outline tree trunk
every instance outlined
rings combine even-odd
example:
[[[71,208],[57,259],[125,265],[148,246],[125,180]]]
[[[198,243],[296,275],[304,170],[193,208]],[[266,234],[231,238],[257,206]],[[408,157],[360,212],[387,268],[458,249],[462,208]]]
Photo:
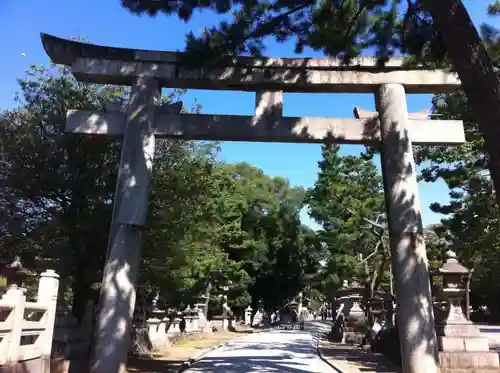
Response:
[[[131,352],[138,355],[147,355],[152,351],[153,347],[152,343],[150,339],[149,333],[146,320],[147,316],[147,307],[146,302],[142,294],[138,294],[136,301],[136,305],[134,311],[134,316],[131,340]]]
[[[376,289],[378,288],[383,276],[387,259],[387,255],[385,249],[383,252],[381,261],[378,268],[376,264],[374,270],[368,283],[369,289],[369,299],[371,302],[374,298]],[[374,325],[375,321],[372,310],[372,306],[367,307],[367,321],[370,328]],[[368,333],[368,336],[372,336],[371,333]],[[371,343],[371,337],[369,339]]]
[[[388,257],[387,253],[384,248],[384,250],[382,256],[382,257],[378,270],[375,271],[373,275],[372,281],[370,285],[370,296],[373,298],[375,294],[374,294],[376,290],[379,286],[382,280],[387,262],[387,257]]]
[[[458,74],[465,92],[481,129],[485,141],[485,145],[489,158],[489,168],[496,192],[497,201],[500,205],[500,144],[498,140],[500,136],[500,80],[495,72],[490,58],[482,42],[479,34],[461,0],[421,0],[421,2],[431,14],[436,25],[440,31],[449,56],[452,62],[454,69]]]
[[[91,285],[85,277],[85,267],[79,266],[75,269],[75,273],[72,285],[73,298],[72,303],[72,314],[77,320],[78,325],[81,325],[87,306],[91,293]]]

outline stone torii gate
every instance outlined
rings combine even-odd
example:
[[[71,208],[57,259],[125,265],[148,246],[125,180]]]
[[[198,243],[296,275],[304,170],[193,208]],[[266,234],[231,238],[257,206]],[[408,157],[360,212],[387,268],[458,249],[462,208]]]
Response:
[[[126,85],[132,86],[131,100],[126,107],[104,112],[68,111],[66,131],[80,134],[114,136],[123,140],[107,260],[104,271],[100,307],[92,369],[93,373],[117,373],[123,368],[129,344],[129,332],[134,309],[135,289],[140,257],[141,231],[146,224],[148,194],[156,138],[171,138],[199,140],[324,143],[328,142],[375,145],[380,147],[398,307],[397,311],[404,373],[437,373],[439,369],[433,312],[412,144],[457,144],[465,141],[462,121],[427,120],[427,114],[407,114],[406,93],[430,93],[449,92],[459,89],[461,83],[454,74],[439,70],[410,70],[405,68],[402,59],[394,58],[383,68],[377,67],[373,58],[359,58],[346,68],[339,60],[328,58],[311,59],[259,58],[241,57],[215,68],[186,69],[180,62],[180,53],[106,47],[70,41],[42,34],[43,46],[53,62],[71,67],[73,75],[81,82]],[[175,88],[252,91],[256,92],[255,112],[254,116],[179,114],[179,106],[155,107],[155,99],[162,87]],[[356,110],[356,119],[332,118],[295,118],[282,116],[283,92],[366,93],[375,93],[377,113]]]

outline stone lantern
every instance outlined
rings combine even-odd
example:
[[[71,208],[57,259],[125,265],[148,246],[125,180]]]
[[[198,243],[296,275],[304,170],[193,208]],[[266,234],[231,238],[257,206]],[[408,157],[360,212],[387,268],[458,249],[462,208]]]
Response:
[[[197,308],[195,304],[191,307],[190,314],[192,321],[192,329],[195,331],[197,331],[199,327],[199,308]]]
[[[192,315],[192,311],[190,306],[188,305],[187,305],[183,312],[182,312],[184,317],[191,317]]]
[[[251,325],[252,312],[253,310],[249,304],[248,306],[245,310],[245,325]]]
[[[469,371],[498,370],[500,366],[498,354],[489,350],[488,338],[481,335],[478,327],[465,317],[460,303],[464,300],[467,290],[461,284],[461,280],[470,274],[470,270],[459,263],[455,251],[446,251],[446,259],[443,265],[438,270],[443,280],[443,288],[440,295],[449,303],[449,312],[443,321],[437,325],[436,329],[438,337],[438,342],[441,370],[446,371],[462,370]]]
[[[470,270],[458,262],[456,254],[450,250],[446,252],[447,259],[438,270],[442,277],[443,281],[443,288],[441,292],[441,297],[445,299],[449,304],[450,309],[446,319],[445,324],[456,323],[462,324],[466,319],[463,313],[461,305],[466,296],[467,291],[461,284],[463,278],[469,275]]]
[[[33,274],[30,271],[23,267],[19,256],[16,256],[11,264],[4,268],[1,274],[7,278],[7,282],[6,286],[8,290],[8,288],[13,287],[22,288],[24,280],[29,276]]]
[[[201,310],[198,306],[198,304],[194,304],[194,308],[193,306],[192,311],[193,316],[199,316],[199,314],[201,311]]]
[[[222,307],[223,319],[222,324],[223,322],[223,327],[222,325],[223,330],[228,330],[229,324],[229,319],[230,315],[228,303],[228,292],[232,284],[232,280],[227,280],[222,287],[223,293],[222,297],[223,301]]]
[[[152,301],[152,310],[154,311],[158,311],[158,302],[160,298],[159,290],[157,290],[155,296]]]
[[[366,322],[366,315],[360,304],[363,298],[364,288],[354,281],[350,284],[345,280],[342,287],[336,291],[336,298],[339,306],[332,325],[332,336],[335,341],[350,344],[360,344],[365,336]]]

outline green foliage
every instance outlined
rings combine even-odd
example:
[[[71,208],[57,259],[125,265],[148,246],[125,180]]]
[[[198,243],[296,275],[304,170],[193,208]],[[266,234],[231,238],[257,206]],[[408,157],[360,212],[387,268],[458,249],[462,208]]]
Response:
[[[369,220],[383,225],[384,210],[383,188],[381,178],[372,162],[364,156],[343,156],[339,154],[340,147],[325,145],[322,151],[323,160],[319,162],[320,172],[314,187],[309,192],[308,200],[310,207],[310,214],[323,228],[319,235],[323,244],[327,249],[327,262],[324,270],[320,276],[324,293],[330,295],[339,287],[344,280],[352,281],[355,276],[359,280],[370,281],[380,258],[379,251],[383,254],[386,244],[384,240],[384,247],[379,247],[381,238],[372,226],[366,224]],[[374,252],[370,262],[373,269],[366,268],[360,263],[361,258],[360,254],[365,258]]]
[[[122,0],[123,7],[136,14],[147,14],[153,16],[159,13],[173,14],[188,22],[195,10],[214,9],[219,13],[232,13],[232,22],[223,21],[216,27],[207,28],[199,37],[191,32],[187,36],[186,50],[192,52],[192,63],[216,61],[222,58],[245,54],[260,55],[264,49],[264,41],[266,37],[274,37],[279,43],[291,39],[295,40],[296,52],[300,53],[307,47],[331,56],[341,56],[347,59],[357,56],[367,49],[373,49],[382,63],[399,52],[434,61],[443,59],[445,52],[439,34],[430,16],[424,9],[420,0],[323,0],[319,1],[307,0],[284,1],[280,0],[257,0],[253,1],[231,0],[178,1]]]
[[[124,98],[124,91],[116,87],[87,85],[76,82],[67,68],[31,66],[24,77],[18,80],[21,91],[17,98],[20,107],[3,114],[0,123],[1,146],[0,151],[2,183],[1,187],[4,211],[8,220],[13,217],[19,222],[18,229],[2,237],[0,245],[5,260],[17,253],[23,257],[25,265],[33,267],[35,254],[58,258],[60,274],[72,279],[75,288],[97,280],[100,275],[101,261],[105,252],[107,224],[111,211],[109,201],[112,196],[119,144],[104,138],[91,139],[64,134],[66,111],[71,108],[103,110],[107,102],[121,102]]]
[[[229,165],[217,161],[218,145],[210,142],[190,142],[157,140],[148,222],[149,228],[144,235],[139,291],[142,297],[149,301],[159,289],[162,305],[179,306],[198,302],[208,283],[212,284],[211,300],[218,308],[223,286],[228,280],[232,282],[229,292],[229,305],[241,309],[262,299],[268,307],[280,306],[297,295],[306,285],[307,276],[317,271],[316,234],[300,225],[299,212],[303,206],[305,191],[291,186],[284,178],[266,176],[262,171],[248,164]],[[0,249],[4,260],[20,255],[26,268],[43,269],[36,257],[46,257],[62,278],[62,293],[72,295],[72,312],[80,319],[88,299],[97,295],[107,245],[120,142],[103,137],[88,137],[63,133],[67,109],[106,110],[107,103],[125,103],[128,99],[128,92],[117,87],[82,84],[75,80],[68,69],[52,66],[48,68],[32,66],[20,81],[19,107],[0,113],[0,203],[2,210],[0,221]],[[165,102],[180,100],[184,91],[174,91],[160,99]]]
[[[430,207],[435,211],[444,214],[442,224],[436,227],[434,242],[439,241],[437,245],[427,245],[435,250],[428,255],[438,264],[442,259],[444,250],[449,247],[456,251],[465,265],[475,269],[471,285],[471,298],[474,306],[487,305],[490,311],[498,316],[500,309],[498,298],[500,287],[496,286],[500,261],[499,232],[498,228],[499,212],[495,199],[491,177],[485,170],[488,166],[488,157],[484,149],[484,141],[479,132],[480,128],[474,116],[469,102],[463,93],[436,95],[433,100],[433,114],[440,119],[460,119],[464,121],[467,143],[453,147],[438,146],[434,147],[415,147],[416,162],[423,166],[422,179],[430,183],[440,179],[446,182],[449,188],[450,202],[445,204],[435,203]],[[498,30],[488,25],[482,25],[482,33],[485,44],[495,65],[500,61]],[[495,13],[494,9],[490,7],[491,13]]]

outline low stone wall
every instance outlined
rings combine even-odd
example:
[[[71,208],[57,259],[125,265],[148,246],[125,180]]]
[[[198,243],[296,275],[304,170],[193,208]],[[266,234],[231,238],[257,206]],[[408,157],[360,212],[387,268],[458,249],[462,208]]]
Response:
[[[56,318],[52,348],[52,357],[59,359],[70,359],[88,355],[92,339],[93,326],[91,317],[84,317],[82,324],[78,326],[75,319],[70,314],[59,313]],[[152,312],[152,317],[147,320],[145,327],[141,329],[146,331],[148,340],[150,341],[153,348],[158,348],[170,344],[177,339],[182,334],[180,326],[182,318],[178,317],[171,318],[165,317],[166,313],[161,311]],[[188,334],[206,332],[211,332],[214,326],[218,330],[223,330],[223,323],[222,319],[211,321],[207,321],[202,317],[191,316],[184,316],[186,323],[184,333]]]

